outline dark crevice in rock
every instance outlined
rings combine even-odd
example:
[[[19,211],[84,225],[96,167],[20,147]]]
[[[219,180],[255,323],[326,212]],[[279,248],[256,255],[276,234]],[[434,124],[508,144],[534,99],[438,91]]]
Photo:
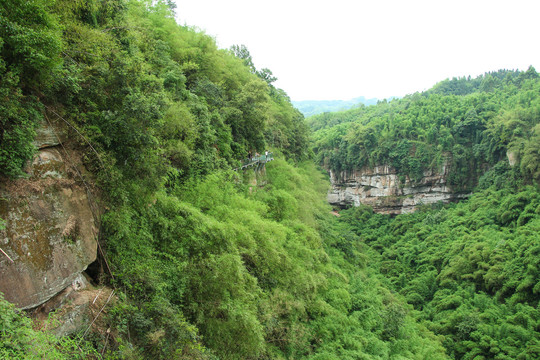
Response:
[[[101,256],[98,256],[98,257],[95,261],[88,265],[88,266],[84,272],[90,279],[92,284],[95,285],[103,285],[106,274],[105,276],[105,265],[102,260]]]

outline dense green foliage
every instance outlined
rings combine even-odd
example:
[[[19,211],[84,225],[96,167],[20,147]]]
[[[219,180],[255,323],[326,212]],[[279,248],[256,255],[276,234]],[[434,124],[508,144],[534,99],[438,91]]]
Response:
[[[444,336],[443,344],[451,357],[458,359],[537,359],[540,355],[540,315],[538,306],[540,297],[540,193],[538,187],[528,187],[518,190],[508,187],[498,190],[494,186],[475,194],[469,201],[441,209],[426,209],[410,215],[401,215],[394,218],[376,214],[364,207],[344,211],[341,218],[360,238],[359,243],[376,252],[372,266],[388,279],[391,289],[405,297],[408,303],[415,307],[417,320],[424,323],[433,332]]]
[[[442,342],[449,356],[458,359],[533,359],[540,357],[539,268],[540,192],[538,187],[540,156],[540,78],[532,67],[525,72],[501,71],[474,78],[447,79],[424,93],[411,95],[401,99],[339,113],[318,115],[308,120],[315,132],[314,151],[320,164],[333,171],[350,170],[384,164],[394,167],[402,178],[408,177],[414,183],[422,178],[425,170],[449,166],[448,183],[456,190],[476,190],[469,200],[450,206],[425,208],[413,214],[390,217],[373,213],[371,209],[363,206],[341,212],[340,233],[351,231],[357,237],[343,245],[350,249],[362,247],[371,260],[369,266],[374,273],[384,277],[390,290],[402,296],[413,306],[415,320],[443,338]]]
[[[16,312],[13,305],[4,300],[3,296],[0,293],[0,321],[1,325],[0,340],[0,359],[18,359],[39,360],[46,359],[57,360],[84,359],[97,357],[98,353],[94,350],[89,342],[66,338],[58,339],[51,334],[44,330],[37,330],[33,329],[31,320],[24,315]]]
[[[348,170],[377,165],[389,165],[395,168],[400,175],[409,177],[412,181],[419,180],[427,169],[439,169],[446,164],[451,171],[447,183],[457,189],[472,189],[486,169],[505,159],[508,152],[512,154],[525,177],[540,181],[539,160],[540,78],[532,67],[525,72],[507,71],[487,74],[476,79],[456,79],[444,81],[425,93],[417,93],[401,99],[339,113],[318,115],[309,119],[310,126],[315,130],[314,149],[320,164],[335,171]]]
[[[248,67],[230,51],[219,50],[211,37],[175,23],[172,12],[165,2],[135,1],[58,1],[54,3],[37,1],[22,2],[14,1],[3,2],[0,8],[0,61],[2,101],[0,105],[1,121],[0,172],[15,176],[32,153],[33,128],[48,108],[52,117],[63,117],[82,132],[100,153],[103,162],[121,168],[117,176],[139,177],[146,173],[149,182],[160,183],[165,175],[184,178],[220,168],[229,168],[251,150],[261,152],[270,146],[288,156],[302,158],[306,155],[307,131],[301,114],[293,108],[286,94],[271,85],[270,70],[257,71]]]
[[[386,163],[414,181],[427,169],[450,165],[450,184],[459,189],[479,189],[469,201],[391,218],[362,207],[345,211],[338,220],[324,201],[328,180],[309,161],[308,127],[285,93],[272,85],[276,78],[269,69],[258,70],[244,45],[221,51],[209,35],[175,23],[170,1],[130,0],[87,0],[26,1],[10,0],[0,3],[0,173],[17,178],[26,160],[32,156],[34,129],[44,118],[54,118],[66,124],[100,190],[103,210],[101,235],[112,272],[105,281],[116,289],[117,299],[102,320],[112,329],[107,348],[97,332],[92,343],[77,339],[57,339],[48,333],[32,329],[30,320],[0,299],[0,356],[14,358],[57,358],[98,357],[96,348],[107,358],[151,359],[481,359],[534,359],[540,355],[539,270],[540,193],[534,182],[540,180],[540,80],[535,70],[490,73],[476,79],[464,78],[443,81],[427,92],[340,113],[315,116],[308,122],[315,131],[313,149],[319,162],[328,169],[341,170]],[[257,171],[232,172],[251,150],[261,152],[270,147],[276,159]],[[517,161],[514,167],[508,166],[507,152]]]
[[[38,98],[49,86],[48,82],[59,69],[61,60],[59,56],[61,48],[60,30],[55,18],[47,11],[50,7],[47,1],[31,1],[8,0],[0,2],[0,161],[0,172],[10,176],[19,176],[24,163],[33,153],[32,142],[35,134],[34,130],[41,118],[40,113],[41,108]]]
[[[313,165],[306,164],[296,168],[280,159],[267,164],[268,185],[256,192],[236,179],[236,173],[215,173],[199,183],[191,183],[168,192],[159,192],[152,203],[137,210],[125,207],[109,212],[104,220],[116,276],[129,297],[136,299],[138,305],[120,313],[128,322],[130,332],[140,338],[164,331],[166,337],[158,350],[154,347],[140,355],[170,358],[169,349],[187,348],[197,335],[186,322],[196,325],[204,344],[222,359],[265,358],[287,358],[344,359],[379,357],[445,358],[442,346],[428,330],[415,322],[403,300],[389,292],[378,279],[371,277],[363,254],[357,250],[350,253],[336,227],[334,219],[329,219],[329,208],[322,200],[327,187],[322,175],[317,173]],[[139,344],[144,349],[151,344],[147,341]]]
[[[245,46],[220,51],[211,37],[175,23],[168,3],[145,1],[59,1],[53,2],[11,2],[2,8],[3,33],[2,66],[3,110],[10,115],[3,118],[1,173],[15,177],[32,152],[33,127],[45,116],[69,123],[73,139],[79,141],[88,168],[95,172],[107,211],[102,217],[102,232],[112,273],[109,280],[119,294],[115,307],[108,311],[107,321],[113,330],[113,340],[104,353],[109,357],[133,358],[192,359],[298,358],[315,356],[319,359],[380,356],[422,356],[427,353],[444,358],[440,342],[413,321],[402,300],[394,298],[379,281],[351,265],[341,269],[332,259],[342,263],[340,252],[327,247],[338,233],[321,233],[330,209],[323,202],[326,183],[311,164],[296,168],[282,159],[301,160],[308,156],[307,126],[284,92],[271,84],[275,79],[269,69],[257,70]],[[282,158],[269,164],[266,176],[268,183],[263,189],[247,186],[251,179],[231,171],[251,151],[264,151],[268,146]],[[55,338],[45,341],[39,333],[28,332],[28,341],[22,341],[17,351],[31,351],[34,342],[54,344]],[[351,287],[352,274],[361,274],[370,285],[358,283]],[[22,150],[8,153],[10,135]],[[5,320],[3,338],[9,339],[14,330]],[[59,357],[70,352],[70,346],[58,344]],[[360,302],[364,295],[372,299],[368,305]],[[33,37],[15,36],[32,32],[40,36]],[[28,324],[27,318],[17,315],[17,320]]]

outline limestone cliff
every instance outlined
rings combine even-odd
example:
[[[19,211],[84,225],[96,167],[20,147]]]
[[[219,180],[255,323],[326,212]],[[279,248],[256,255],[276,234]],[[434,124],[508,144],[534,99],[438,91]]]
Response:
[[[331,189],[328,194],[328,202],[335,206],[343,207],[358,206],[362,204],[371,206],[375,212],[387,214],[399,214],[413,212],[420,204],[432,204],[441,201],[446,203],[467,197],[469,195],[455,192],[447,185],[448,167],[444,166],[438,171],[426,171],[419,181],[413,182],[406,176],[401,178],[391,166],[377,166],[373,168],[364,168],[353,171],[344,171],[337,173],[330,171]]]
[[[35,144],[39,149],[31,164],[26,169],[29,178],[13,180],[2,179],[0,186],[0,217],[6,221],[6,229],[0,231],[0,247],[13,261],[0,253],[0,289],[6,299],[22,309],[33,308],[45,302],[71,285],[96,258],[97,252],[97,231],[94,216],[85,185],[81,182],[80,173],[81,163],[69,158],[61,144],[64,132],[61,128],[45,124],[39,129]]]

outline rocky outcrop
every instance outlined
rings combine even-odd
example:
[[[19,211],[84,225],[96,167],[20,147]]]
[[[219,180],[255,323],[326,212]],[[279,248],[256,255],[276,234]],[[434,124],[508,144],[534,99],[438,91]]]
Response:
[[[328,202],[334,206],[343,207],[358,206],[362,204],[371,206],[376,213],[393,214],[399,214],[413,212],[420,204],[432,204],[440,201],[445,203],[467,197],[468,194],[454,192],[447,184],[448,167],[444,166],[438,171],[426,171],[419,181],[413,182],[406,176],[399,176],[395,170],[388,166],[377,166],[373,168],[364,168],[353,171],[344,171],[337,173],[330,171],[331,189],[328,194]]]
[[[507,153],[506,153],[509,165],[513,167],[514,166],[519,163],[519,156],[518,152],[508,150]]]
[[[50,122],[45,119],[43,119],[40,125],[36,130],[36,135],[34,140],[34,144],[36,148],[40,149],[57,146],[66,141],[67,137],[67,129],[57,122]]]
[[[58,337],[80,334],[88,331],[92,326],[92,330],[100,332],[107,329],[103,319],[99,317],[102,308],[110,302],[115,301],[113,289],[105,287],[97,288],[93,287],[83,274],[76,278],[72,284],[43,304],[32,310],[30,314],[34,321],[35,326],[41,328],[46,328]]]
[[[92,299],[88,299],[87,294],[95,292],[95,290],[90,284],[86,278],[81,274],[70,285],[43,304],[32,310],[30,313],[36,324],[40,324],[49,328],[56,336],[68,336],[80,332],[83,328],[87,327],[91,320],[90,318],[89,309]],[[51,319],[51,313],[54,312],[52,324],[47,324]]]
[[[3,179],[0,185],[0,217],[6,221],[6,228],[0,232],[0,247],[10,258],[0,253],[0,289],[6,299],[22,309],[33,308],[45,302],[72,284],[97,256],[97,231],[93,212],[88,199],[86,189],[74,171],[75,161],[66,159],[66,154],[60,145],[62,130],[55,131],[54,127],[44,125],[38,132],[36,147],[40,149],[26,171],[29,178],[13,180]]]

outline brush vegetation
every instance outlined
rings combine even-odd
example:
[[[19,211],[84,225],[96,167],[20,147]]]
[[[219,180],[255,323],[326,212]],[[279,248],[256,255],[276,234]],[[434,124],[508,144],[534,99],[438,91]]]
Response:
[[[340,113],[318,115],[305,121],[283,90],[275,88],[272,71],[256,68],[245,46],[219,50],[214,40],[203,32],[175,23],[172,2],[131,0],[84,1],[6,0],[0,4],[0,173],[11,178],[25,176],[22,168],[35,152],[32,142],[37,125],[49,117],[70,125],[70,140],[84,155],[85,166],[93,173],[104,210],[100,237],[112,272],[103,274],[103,283],[116,288],[117,298],[103,320],[112,331],[58,339],[45,330],[34,329],[28,318],[1,299],[0,356],[12,358],[205,359],[532,359],[540,357],[538,300],[540,203],[539,182],[539,79],[535,70],[491,73],[479,78],[446,80],[425,93]],[[452,186],[476,193],[461,204],[424,208],[415,214],[387,217],[363,207],[346,210],[337,219],[325,201],[328,179],[311,158],[334,171],[383,164],[394,166],[403,175],[417,180],[425,170],[449,164]],[[233,172],[250,152],[263,152],[271,148],[276,160],[268,163],[256,186],[253,171]],[[518,163],[511,167],[506,158],[510,151]]]

